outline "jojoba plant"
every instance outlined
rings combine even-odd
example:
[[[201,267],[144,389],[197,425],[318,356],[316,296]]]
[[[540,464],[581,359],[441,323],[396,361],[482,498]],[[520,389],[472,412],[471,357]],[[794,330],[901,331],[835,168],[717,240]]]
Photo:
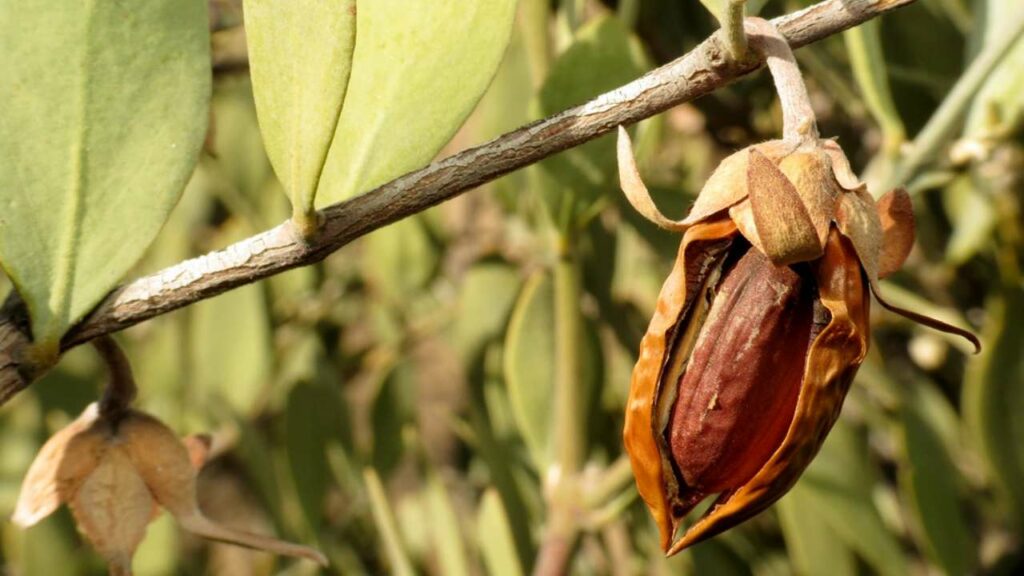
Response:
[[[905,0],[166,0],[65,3],[24,0],[0,4],[0,293],[0,401],[18,397],[0,416],[0,513],[11,517],[0,541],[0,567],[11,574],[293,574],[503,576],[732,574],[1005,574],[1024,564],[1020,405],[1024,259],[1019,75],[1024,24],[1017,0],[933,3]]]

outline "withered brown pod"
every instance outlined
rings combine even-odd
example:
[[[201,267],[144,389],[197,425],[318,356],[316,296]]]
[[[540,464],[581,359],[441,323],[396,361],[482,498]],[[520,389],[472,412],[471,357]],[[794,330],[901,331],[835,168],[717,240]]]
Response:
[[[623,436],[639,492],[658,524],[662,548],[670,555],[723,531],[763,511],[789,490],[812,460],[836,420],[852,380],[868,350],[870,293],[877,292],[877,279],[898,269],[912,248],[914,232],[910,198],[899,188],[876,202],[851,172],[845,157],[833,141],[813,139],[799,144],[774,140],[744,149],[725,159],[706,184],[687,218],[675,224],[656,214],[651,219],[664,226],[685,231],[672,273],[665,281],[633,371]],[[638,175],[627,135],[620,130],[619,160],[621,183],[629,199],[644,215],[656,212]],[[960,334],[979,345],[969,332],[879,302],[926,325]],[[676,540],[685,516],[702,500],[715,496],[712,506]]]

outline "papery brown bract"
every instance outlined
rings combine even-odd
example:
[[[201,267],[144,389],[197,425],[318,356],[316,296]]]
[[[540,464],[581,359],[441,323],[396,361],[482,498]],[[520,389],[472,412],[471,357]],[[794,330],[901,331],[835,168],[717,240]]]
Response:
[[[208,443],[200,437],[190,437],[183,442],[164,424],[150,415],[132,409],[109,421],[93,403],[78,418],[47,441],[26,475],[13,518],[22,528],[33,525],[53,512],[62,503],[68,504],[79,529],[108,563],[112,574],[131,574],[131,559],[160,507],[169,511],[184,529],[203,537],[276,553],[305,558],[326,566],[326,558],[314,549],[224,527],[206,518],[199,510],[196,499],[196,475],[208,453]]]

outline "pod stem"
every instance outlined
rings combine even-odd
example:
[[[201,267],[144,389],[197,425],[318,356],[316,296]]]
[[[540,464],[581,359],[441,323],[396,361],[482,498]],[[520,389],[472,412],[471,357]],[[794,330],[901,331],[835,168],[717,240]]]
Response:
[[[721,0],[724,4],[722,25],[727,46],[733,59],[738,61],[743,60],[746,56],[748,48],[746,34],[744,30],[744,19],[747,0]]]
[[[768,21],[758,18],[746,18],[744,27],[749,37],[751,46],[765,56],[767,65],[772,76],[782,107],[785,140],[802,143],[816,141],[819,137],[816,119],[804,81],[792,51],[785,37]]]
[[[118,422],[129,410],[137,395],[137,388],[128,358],[114,339],[110,336],[106,335],[93,340],[93,345],[101,357],[109,372],[109,381],[99,405],[100,414],[102,418],[111,422]]]

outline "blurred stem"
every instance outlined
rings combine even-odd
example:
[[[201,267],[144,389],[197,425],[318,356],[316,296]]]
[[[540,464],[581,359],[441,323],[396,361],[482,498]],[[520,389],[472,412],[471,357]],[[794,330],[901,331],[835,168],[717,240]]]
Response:
[[[724,4],[723,12],[724,16],[722,24],[727,47],[733,59],[738,61],[745,58],[747,51],[747,40],[743,24],[746,6],[746,0],[721,0]]]
[[[559,259],[554,270],[556,365],[553,434],[555,446],[555,461],[545,478],[548,505],[546,525],[541,546],[533,572],[533,576],[552,576],[565,574],[572,557],[579,531],[579,474],[583,466],[586,449],[584,395],[580,355],[581,321],[579,304],[581,296],[580,272],[575,253],[574,237],[571,232],[563,232],[559,240]]]
[[[568,572],[568,567],[571,562],[579,530],[575,511],[572,507],[563,505],[556,501],[549,505],[547,521],[540,550],[532,572],[532,576],[562,576]]]
[[[129,411],[137,393],[137,388],[129,361],[121,348],[112,336],[102,336],[93,341],[93,345],[101,357],[108,370],[110,378],[99,405],[100,415],[106,420],[116,423]]]
[[[585,407],[581,402],[585,394],[583,388],[580,357],[581,323],[579,304],[581,295],[580,274],[572,245],[573,241],[563,236],[561,253],[554,272],[556,349],[555,398],[555,420],[553,429],[556,445],[556,457],[560,477],[575,475],[581,470],[585,456],[584,417]]]
[[[815,141],[819,135],[815,116],[803,78],[788,42],[771,23],[759,18],[748,18],[745,22],[746,33],[754,35],[750,38],[751,45],[764,55],[778,94],[783,111],[784,139],[793,142]]]
[[[992,72],[1002,61],[1024,32],[1024,12],[1020,12],[1010,31],[986,47],[970,65],[914,140],[912,147],[899,163],[893,174],[881,189],[886,190],[905,184],[916,176],[926,165],[937,157],[939,149],[952,137],[974,96],[984,84]]]
[[[886,66],[877,22],[871,21],[844,32],[844,38],[855,78],[869,110],[878,123],[883,135],[882,153],[890,157],[896,154],[906,138],[905,128],[894,101],[888,79]]]
[[[518,24],[525,46],[532,84],[535,89],[542,85],[548,73],[551,57],[551,49],[549,23],[550,14],[548,0],[523,0],[520,5]]]
[[[618,18],[623,22],[628,29],[632,29],[635,28],[639,15],[640,0],[620,0],[617,11]]]
[[[586,0],[561,0],[561,5],[569,30],[574,34],[583,23]]]
[[[610,501],[620,492],[628,487],[633,481],[633,474],[631,465],[628,457],[623,455],[603,471],[595,483],[588,487],[585,496],[585,504],[587,508],[597,508],[603,506]]]

